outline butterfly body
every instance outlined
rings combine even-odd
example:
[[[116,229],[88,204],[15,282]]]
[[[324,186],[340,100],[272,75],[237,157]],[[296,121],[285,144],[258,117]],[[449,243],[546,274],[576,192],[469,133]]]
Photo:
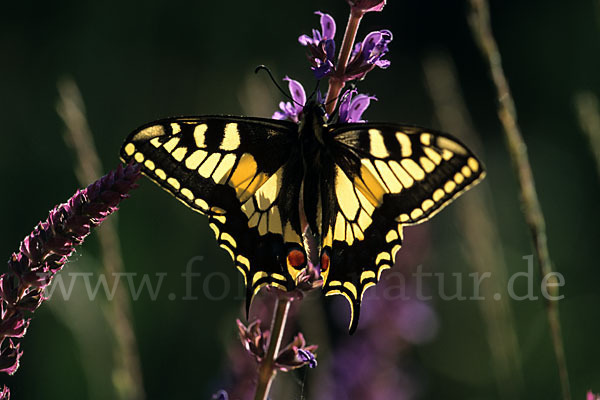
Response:
[[[218,242],[230,255],[246,282],[248,303],[263,285],[271,285],[287,291],[295,288],[296,278],[308,263],[303,234],[307,226],[318,241],[321,272],[326,295],[339,294],[347,298],[351,307],[351,332],[357,327],[361,298],[367,288],[376,284],[383,270],[391,267],[402,242],[402,226],[424,222],[469,187],[483,178],[484,172],[480,162],[462,143],[448,135],[419,127],[385,123],[328,124],[322,106],[309,102],[305,106],[299,123],[258,118],[215,116],[169,118],[144,125],[130,134],[121,151],[122,160],[139,162],[145,174],[188,206],[207,216]]]

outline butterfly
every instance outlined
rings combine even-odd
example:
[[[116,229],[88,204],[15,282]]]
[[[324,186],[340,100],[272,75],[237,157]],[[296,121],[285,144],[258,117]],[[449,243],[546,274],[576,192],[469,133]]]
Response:
[[[192,209],[206,216],[220,246],[228,252],[245,281],[248,307],[254,295],[267,284],[285,291],[295,289],[297,276],[307,265],[307,251],[302,237],[306,225],[318,240],[320,269],[325,295],[342,295],[349,301],[351,313],[350,333],[357,328],[361,301],[365,290],[378,282],[383,271],[391,267],[403,241],[403,227],[426,221],[466,190],[481,180],[485,174],[482,164],[466,146],[450,135],[421,127],[388,123],[328,123],[324,108],[312,100],[305,105],[299,122],[261,118],[226,116],[200,116],[167,118],[143,125],[129,135],[121,150],[122,161],[140,163],[143,173]]]

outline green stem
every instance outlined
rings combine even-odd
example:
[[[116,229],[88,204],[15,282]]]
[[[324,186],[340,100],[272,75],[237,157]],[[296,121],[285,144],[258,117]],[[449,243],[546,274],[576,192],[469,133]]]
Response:
[[[539,264],[541,277],[548,276],[553,270],[548,250],[544,216],[541,210],[535,187],[532,170],[528,158],[526,145],[517,122],[516,108],[501,63],[501,57],[491,29],[488,0],[470,0],[471,8],[470,21],[472,32],[489,64],[493,82],[496,87],[499,105],[498,113],[505,132],[506,139],[514,170],[518,178],[524,215],[530,230]],[[558,303],[546,297],[546,308],[560,380],[563,400],[571,400],[569,382],[559,317]],[[557,286],[552,286],[555,291],[552,295],[556,296],[558,291]]]
[[[353,47],[360,22],[364,14],[363,11],[352,8],[346,28],[336,67],[336,73],[329,78],[329,86],[325,102],[326,106],[326,112],[331,115],[335,109],[338,97],[345,84],[343,77]]]
[[[291,301],[290,299],[284,296],[278,296],[275,307],[270,333],[270,338],[266,356],[259,365],[258,376],[258,382],[254,399],[257,400],[267,400],[270,388],[277,371],[275,367],[275,360],[279,352],[280,347]]]

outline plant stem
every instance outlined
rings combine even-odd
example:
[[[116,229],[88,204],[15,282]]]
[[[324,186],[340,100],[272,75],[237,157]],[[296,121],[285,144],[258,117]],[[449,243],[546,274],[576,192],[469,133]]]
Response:
[[[495,277],[481,284],[482,296],[487,300],[478,302],[486,327],[487,340],[499,395],[502,400],[512,400],[517,398],[523,385],[522,370],[514,319],[511,309],[508,296],[504,296],[500,299],[493,299],[493,295],[502,291],[507,285],[507,270],[500,243],[497,220],[493,212],[493,200],[488,181],[483,181],[477,190],[473,191],[454,207],[462,231],[465,237],[465,256],[474,271],[483,276],[490,273]],[[465,103],[458,79],[454,63],[449,54],[437,52],[425,58],[423,68],[426,81],[434,107],[435,115],[443,131],[454,132],[477,153],[481,152],[483,147]]]
[[[278,296],[276,301],[274,313],[270,333],[269,343],[266,356],[260,364],[258,372],[258,382],[254,399],[257,400],[267,400],[270,388],[277,371],[275,368],[275,360],[278,355],[291,302],[291,299],[285,296]]]
[[[132,322],[130,301],[122,286],[118,284],[113,300],[109,302],[107,317],[116,342],[116,347],[114,352],[115,364],[112,376],[114,385],[121,399],[132,400],[145,400],[142,375],[137,343]],[[77,158],[76,175],[78,179],[83,186],[98,179],[102,174],[102,167],[87,120],[82,96],[75,82],[69,77],[58,82],[60,98],[56,109],[67,127],[65,139],[72,147]],[[124,270],[117,227],[113,218],[104,222],[97,232],[99,240],[105,274],[110,288],[115,286],[114,278]]]
[[[600,118],[598,98],[591,92],[581,92],[576,95],[575,100],[576,111],[577,111],[581,128],[587,134],[590,145],[590,150],[594,156],[596,163],[598,175],[600,178]]]
[[[541,210],[535,187],[532,171],[528,158],[526,146],[518,125],[515,105],[501,63],[501,57],[491,29],[488,0],[470,0],[471,8],[469,19],[473,34],[489,64],[493,82],[496,87],[499,105],[498,113],[503,126],[509,151],[514,169],[518,178],[524,215],[534,242],[535,251],[539,261],[540,273],[542,277],[552,273],[553,269],[548,250],[544,216]],[[569,382],[560,324],[558,306],[556,301],[546,298],[546,308],[560,380],[563,400],[570,400]],[[557,286],[550,286],[556,291],[551,294],[556,297],[558,291]]]
[[[349,18],[346,28],[336,67],[336,73],[330,77],[328,90],[325,103],[326,107],[326,111],[330,116],[335,109],[338,97],[345,83],[343,77],[354,43],[359,25],[364,13],[363,11],[352,9]]]

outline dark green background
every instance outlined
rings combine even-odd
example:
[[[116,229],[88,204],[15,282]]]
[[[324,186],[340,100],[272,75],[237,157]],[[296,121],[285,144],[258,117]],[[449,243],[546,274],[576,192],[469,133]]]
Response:
[[[0,169],[2,176],[0,251],[7,259],[21,240],[51,207],[67,199],[79,186],[73,171],[74,156],[63,140],[64,125],[55,111],[57,79],[71,75],[80,87],[101,159],[107,172],[118,164],[118,150],[127,133],[141,124],[165,116],[189,114],[242,114],[254,106],[239,96],[245,81],[267,82],[250,76],[256,64],[268,64],[277,76],[289,75],[312,87],[314,82],[297,37],[318,25],[314,10],[330,12],[338,22],[338,44],[348,14],[345,1],[151,1],[64,1],[3,2],[0,17]],[[588,387],[600,392],[599,291],[600,272],[595,256],[599,236],[598,176],[588,141],[578,125],[573,100],[577,92],[588,89],[600,96],[599,10],[595,1],[511,1],[493,1],[492,23],[513,93],[547,223],[550,249],[556,268],[565,276],[564,299],[560,303],[566,352],[574,398],[582,399]],[[237,289],[241,284],[225,253],[217,247],[205,221],[144,179],[132,198],[124,203],[118,217],[127,272],[170,272],[158,299],[133,302],[134,320],[148,398],[208,398],[221,384],[227,365],[224,346],[235,337],[234,319],[242,314],[236,290],[222,300],[168,301],[166,293],[185,291],[179,275],[191,257],[202,254],[204,274],[222,270]],[[446,50],[455,61],[465,100],[485,146],[481,158],[487,163],[489,184],[509,274],[526,269],[522,256],[532,253],[528,233],[520,211],[517,188],[496,114],[496,102],[486,66],[469,32],[464,1],[431,0],[409,1],[391,0],[383,13],[366,16],[358,37],[373,29],[389,28],[394,32],[388,71],[374,71],[359,88],[380,98],[365,115],[367,119],[396,121],[438,127],[422,72],[422,60],[433,52]],[[44,304],[36,314],[23,343],[22,367],[13,378],[0,377],[10,385],[15,399],[54,399],[111,398],[110,373],[111,339],[102,319],[103,302],[83,300],[74,304]],[[436,302],[441,327],[435,341],[413,349],[411,361],[421,377],[423,399],[498,399],[492,375],[483,319],[476,303]],[[519,398],[559,399],[560,389],[542,302],[511,302],[517,326],[524,382]],[[453,212],[446,212],[427,225],[433,233],[426,267],[432,271],[469,272],[458,250],[461,246]],[[73,269],[98,270],[96,241],[92,236],[74,257]],[[264,109],[275,107],[281,96],[267,84],[271,105],[253,105]],[[223,284],[215,278],[215,294]]]

